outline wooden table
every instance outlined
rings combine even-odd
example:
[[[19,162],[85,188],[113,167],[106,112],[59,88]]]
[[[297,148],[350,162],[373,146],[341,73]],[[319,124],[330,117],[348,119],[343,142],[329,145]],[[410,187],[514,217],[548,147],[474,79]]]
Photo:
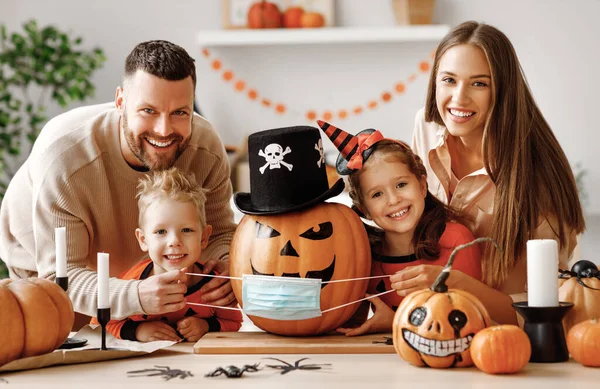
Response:
[[[444,388],[524,389],[543,388],[600,388],[600,368],[586,368],[573,361],[553,364],[528,364],[522,372],[516,375],[494,376],[486,374],[475,368],[451,369],[440,370],[413,367],[394,354],[357,354],[335,355],[331,354],[239,355],[201,355],[193,353],[193,343],[178,344],[145,356],[101,362],[51,367],[33,370],[0,374],[0,388],[50,388],[115,389],[124,387],[133,388],[137,386],[147,388],[187,387],[216,389],[220,388],[295,389],[342,388],[346,389],[395,388]],[[278,370],[266,368],[254,373],[245,373],[242,378],[228,379],[223,375],[211,378],[203,376],[220,366],[254,364],[260,362],[260,366],[278,362],[262,359],[266,357],[275,357],[291,363],[302,358],[310,358],[302,363],[331,364],[328,368],[310,371],[295,370],[282,375]],[[182,379],[174,378],[167,380],[160,376],[128,377],[127,371],[150,369],[156,366],[166,366],[191,372],[193,376]]]

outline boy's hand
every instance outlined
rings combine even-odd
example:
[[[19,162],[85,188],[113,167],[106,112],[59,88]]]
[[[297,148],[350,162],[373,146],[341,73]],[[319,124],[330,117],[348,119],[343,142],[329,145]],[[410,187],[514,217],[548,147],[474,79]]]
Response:
[[[198,340],[208,332],[209,326],[206,320],[197,317],[191,316],[180,320],[177,324],[177,331],[184,337],[186,341],[192,342],[196,342]]]
[[[213,279],[203,286],[199,291],[203,294],[202,299],[205,304],[223,306],[230,306],[232,307],[237,305],[237,301],[233,292],[230,280],[225,278],[220,278],[214,277]],[[203,266],[203,273],[207,274],[214,270],[222,276],[229,276],[229,265],[228,261],[223,261],[214,259],[210,259]]]
[[[135,335],[137,340],[141,342],[159,341],[163,340],[179,342],[181,339],[177,334],[175,330],[169,325],[161,321],[148,321],[142,322],[137,327]]]
[[[442,270],[443,266],[422,264],[415,266],[410,266],[403,269],[390,276],[391,287],[396,290],[397,294],[400,296],[406,296],[415,291],[430,288]],[[454,280],[455,271],[451,271],[450,276],[446,285],[450,286]]]
[[[392,331],[393,317],[394,319],[395,312],[389,307],[378,297],[375,297],[370,300],[373,305],[374,315],[360,326],[356,328],[339,328],[335,331],[345,334],[347,336],[352,336],[363,335],[368,333],[387,332]],[[366,297],[370,296],[368,293]]]
[[[174,270],[152,276],[144,280],[139,284],[138,291],[138,295],[143,309],[146,314],[160,314],[177,311],[183,309],[186,305],[184,295],[187,290],[186,282],[187,280],[186,269]]]

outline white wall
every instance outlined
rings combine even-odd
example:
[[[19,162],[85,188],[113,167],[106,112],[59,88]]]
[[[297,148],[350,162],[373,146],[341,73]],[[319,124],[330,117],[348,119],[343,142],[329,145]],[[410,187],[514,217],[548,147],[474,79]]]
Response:
[[[168,39],[183,46],[197,59],[199,76],[197,94],[201,109],[220,132],[226,143],[239,144],[243,136],[260,129],[307,123],[303,113],[311,107],[351,108],[358,103],[364,103],[400,80],[405,80],[420,60],[435,47],[435,43],[316,46],[214,50],[213,54],[262,93],[275,101],[284,101],[292,110],[284,115],[278,115],[236,92],[218,77],[201,54],[196,39],[201,30],[219,29],[221,21],[220,0],[113,0],[93,1],[71,0],[0,0],[0,21],[15,31],[26,19],[35,18],[42,25],[53,24],[80,34],[88,48],[97,45],[103,48],[108,58],[106,65],[92,79],[98,90],[91,103],[112,100],[121,75],[124,58],[137,42],[152,39]],[[585,183],[590,198],[586,208],[588,212],[600,213],[600,164],[593,161],[600,139],[600,127],[592,118],[599,105],[600,77],[596,76],[600,55],[597,49],[600,36],[600,0],[569,1],[565,0],[438,0],[433,22],[452,25],[472,19],[493,24],[506,33],[514,44],[537,101],[572,162],[581,162],[588,171]],[[421,75],[408,87],[405,95],[395,97],[390,103],[352,119],[331,121],[353,133],[369,126],[380,128],[384,133],[409,140],[415,111],[423,104],[427,75]],[[337,24],[349,26],[378,26],[395,24],[388,0],[336,0]]]

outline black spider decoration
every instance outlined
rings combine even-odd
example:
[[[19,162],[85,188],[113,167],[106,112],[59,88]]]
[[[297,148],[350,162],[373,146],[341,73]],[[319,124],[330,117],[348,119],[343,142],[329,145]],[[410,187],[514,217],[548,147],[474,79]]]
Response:
[[[568,270],[563,270],[559,269],[559,278],[567,278],[576,277],[579,284],[587,288],[595,290],[600,290],[585,284],[582,280],[582,278],[596,278],[600,279],[600,271],[597,266],[593,262],[585,260],[580,260],[573,265],[570,271]]]
[[[241,368],[233,365],[226,366],[225,368],[219,367],[212,372],[205,375],[205,377],[214,377],[219,375],[224,374],[229,378],[240,378],[244,372],[257,372],[259,363],[252,365],[245,365]]]
[[[183,379],[189,377],[193,377],[193,374],[189,371],[182,370],[178,369],[172,369],[167,366],[158,366],[156,364],[154,369],[147,369],[132,371],[127,372],[127,374],[132,374],[128,377],[153,376],[162,376],[167,381],[173,378],[180,377],[178,378]]]
[[[282,365],[266,365],[267,367],[280,370],[282,375],[294,370],[317,370],[322,369],[322,366],[331,366],[331,364],[312,364],[300,365],[300,361],[301,362],[310,358],[303,358],[296,361],[293,365],[287,362],[280,359],[274,358],[262,358],[265,359],[269,359],[278,361],[284,364]]]
[[[393,345],[393,341],[392,337],[390,337],[384,336],[383,339],[385,340],[381,341],[372,341],[373,344],[378,344]]]

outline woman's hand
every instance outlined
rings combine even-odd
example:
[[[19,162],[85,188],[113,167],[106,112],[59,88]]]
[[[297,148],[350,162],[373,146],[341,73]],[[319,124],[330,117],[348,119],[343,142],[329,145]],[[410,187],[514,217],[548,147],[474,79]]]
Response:
[[[346,335],[347,336],[356,336],[369,333],[386,332],[390,332],[392,329],[393,320],[395,312],[389,307],[378,297],[375,297],[370,300],[373,306],[374,315],[360,326],[356,328],[338,328],[336,331]],[[371,295],[367,294],[367,298]]]

